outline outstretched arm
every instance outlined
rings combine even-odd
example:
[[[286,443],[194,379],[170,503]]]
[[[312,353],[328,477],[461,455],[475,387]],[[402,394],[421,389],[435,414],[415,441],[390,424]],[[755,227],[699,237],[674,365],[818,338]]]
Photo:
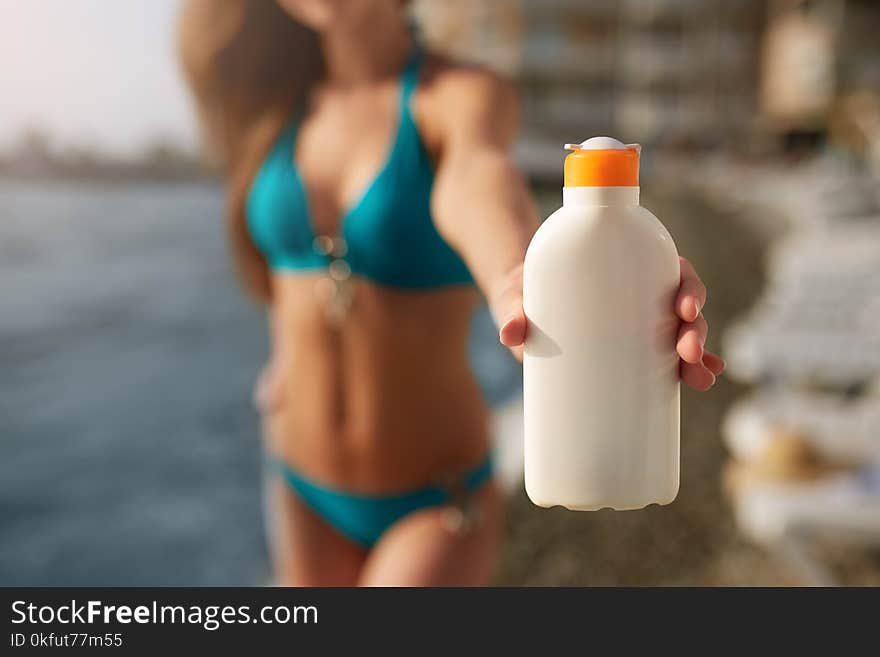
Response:
[[[525,181],[510,158],[510,149],[517,132],[518,112],[516,96],[511,86],[485,73],[467,70],[450,79],[440,99],[442,114],[442,145],[432,201],[432,207],[438,231],[463,257],[485,295],[499,329],[500,339],[520,360],[528,326],[522,305],[522,266],[527,246],[538,225],[538,219]],[[681,379],[697,390],[708,390],[726,365],[720,357],[703,349],[709,328],[701,313],[706,301],[706,289],[689,261],[681,257],[681,285],[673,308],[681,323],[676,348],[681,360]]]
[[[441,108],[441,149],[432,202],[432,207],[438,231],[465,260],[487,300],[494,319],[502,331],[501,340],[520,356],[525,334],[525,319],[522,309],[522,266],[527,246],[539,222],[526,182],[512,160],[510,151],[518,129],[518,103],[515,91],[511,85],[485,72],[465,70],[448,74],[439,93],[438,104]]]

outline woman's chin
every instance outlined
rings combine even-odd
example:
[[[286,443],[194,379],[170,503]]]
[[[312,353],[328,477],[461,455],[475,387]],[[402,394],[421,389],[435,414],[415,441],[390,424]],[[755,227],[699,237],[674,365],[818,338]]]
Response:
[[[331,30],[350,18],[352,13],[352,7],[343,0],[276,0],[281,7],[293,18],[305,26],[319,33]]]

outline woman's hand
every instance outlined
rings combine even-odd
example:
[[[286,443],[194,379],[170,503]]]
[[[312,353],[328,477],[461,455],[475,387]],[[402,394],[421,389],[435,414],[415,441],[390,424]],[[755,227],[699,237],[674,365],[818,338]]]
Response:
[[[432,196],[432,208],[437,229],[447,242],[462,256],[488,300],[495,320],[500,329],[500,340],[521,361],[528,323],[522,307],[522,264],[527,247],[539,224],[537,213],[524,178],[518,170],[510,154],[518,123],[518,106],[515,89],[509,84],[492,75],[477,69],[454,68],[438,76],[434,83],[439,160]],[[681,282],[674,311],[681,322],[677,338],[677,351],[681,359],[680,378],[698,390],[708,390],[724,368],[723,359],[702,349],[709,328],[700,313],[706,298],[706,290],[690,263],[681,258]]]
[[[676,349],[680,359],[680,377],[690,387],[702,391],[710,389],[724,369],[725,364],[722,358],[704,349],[709,327],[701,313],[706,301],[706,289],[690,262],[682,256],[680,260],[681,270],[681,282],[674,305],[674,311],[681,322],[677,337]],[[513,354],[520,360],[527,331],[527,320],[522,307],[522,266],[510,273],[509,278],[495,296],[492,304],[500,329],[499,335],[501,343],[510,348]]]
[[[264,366],[259,374],[253,390],[253,403],[257,410],[264,414],[270,413],[279,407],[281,398],[281,392],[278,377],[278,369],[274,362],[270,360]]]
[[[685,257],[680,257],[681,281],[677,297],[674,305],[676,314],[682,322],[678,332],[676,349],[680,359],[680,378],[688,385],[696,390],[705,391],[711,388],[726,366],[724,360],[715,354],[705,350],[704,346],[708,332],[708,325],[701,312],[706,302],[706,289],[690,262]]]
[[[499,338],[502,344],[508,347],[516,358],[521,362],[523,358],[523,345],[525,341],[527,330],[527,320],[523,309],[522,298],[523,279],[522,274],[523,268],[520,263],[506,278],[500,287],[489,301],[490,306],[499,329]]]

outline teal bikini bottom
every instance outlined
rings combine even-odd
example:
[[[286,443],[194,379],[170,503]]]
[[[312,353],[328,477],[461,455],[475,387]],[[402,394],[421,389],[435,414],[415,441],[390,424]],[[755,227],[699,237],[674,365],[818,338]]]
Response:
[[[267,454],[266,461],[270,469],[280,475],[307,506],[332,527],[351,541],[365,548],[372,548],[388,528],[406,515],[424,508],[459,503],[491,479],[493,468],[491,457],[487,456],[481,463],[448,484],[434,484],[410,492],[382,495],[371,495],[355,494],[323,486],[304,477],[279,458]]]

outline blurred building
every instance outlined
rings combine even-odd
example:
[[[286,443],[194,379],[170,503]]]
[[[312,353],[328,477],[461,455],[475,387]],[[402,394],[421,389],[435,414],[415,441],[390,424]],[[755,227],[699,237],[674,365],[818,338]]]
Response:
[[[514,0],[504,3],[487,0],[420,0],[416,6],[417,16],[429,43],[465,59],[486,63],[513,76],[522,87],[525,144],[557,145],[608,132],[628,141],[685,145],[712,145],[732,142],[751,132],[756,100],[759,43],[766,12],[765,2],[754,0],[727,2],[720,0]],[[549,165],[556,174],[558,159],[546,164],[534,158],[546,148],[523,148],[526,166],[539,173]]]
[[[764,36],[761,70],[760,108],[764,124],[768,131],[788,135],[791,141],[816,137],[824,132],[835,93],[836,80],[835,52],[838,41],[841,2],[807,2],[799,0],[774,0],[770,5],[768,26]]]
[[[878,26],[880,26],[880,3],[875,0],[847,0],[843,3],[841,31],[846,37],[840,41],[839,56],[840,85],[844,91],[859,89],[872,89],[876,92],[880,92],[880,37],[878,37]]]
[[[830,130],[836,145],[865,154],[872,140],[880,139],[880,116],[877,109],[880,98],[880,41],[876,35],[876,26],[880,24],[880,3],[869,0],[771,0],[768,7],[768,23],[763,42],[760,95],[761,127],[765,133],[782,137],[787,149],[813,148],[822,142]]]
[[[524,137],[519,157],[533,174],[557,175],[556,145],[607,132],[625,140],[657,145],[746,148],[761,136],[823,135],[835,119],[847,134],[864,132],[865,117],[849,117],[851,103],[839,103],[850,94],[860,94],[854,104],[859,109],[872,103],[863,96],[880,90],[880,42],[875,33],[880,21],[880,2],[869,0],[508,0],[417,0],[414,10],[428,43],[458,57],[486,64],[510,75],[520,84],[524,105]],[[809,139],[811,147],[822,140]]]

